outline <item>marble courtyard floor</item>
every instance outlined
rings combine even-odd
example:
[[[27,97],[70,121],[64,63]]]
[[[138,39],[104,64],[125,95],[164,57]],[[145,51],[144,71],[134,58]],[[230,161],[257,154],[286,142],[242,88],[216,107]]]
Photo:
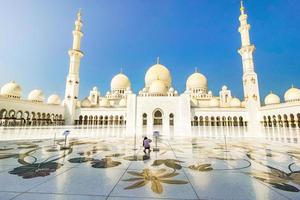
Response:
[[[142,142],[140,138],[137,143],[138,150],[133,151],[134,143],[133,137],[128,139],[110,137],[112,138],[72,138],[68,140],[69,149],[59,149],[64,146],[63,138],[55,141],[50,139],[42,140],[26,140],[0,141],[0,200],[7,200],[11,199],[20,200],[43,200],[47,199],[64,200],[71,200],[132,199],[259,199],[300,199],[300,149],[298,144],[288,144],[260,139],[228,139],[226,146],[222,139],[210,139],[201,137],[189,138],[160,139],[158,143],[160,151],[145,154],[140,146]]]

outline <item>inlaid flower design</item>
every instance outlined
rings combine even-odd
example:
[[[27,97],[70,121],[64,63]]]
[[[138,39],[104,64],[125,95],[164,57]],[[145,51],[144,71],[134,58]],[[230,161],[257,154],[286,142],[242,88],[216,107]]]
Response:
[[[180,170],[182,168],[181,163],[182,163],[184,162],[179,160],[173,159],[157,159],[159,160],[155,160],[152,165],[153,166],[159,166],[163,164],[164,165],[167,167],[171,168],[172,169]]]
[[[72,158],[68,160],[70,163],[82,163],[90,161],[93,161],[93,158],[85,157],[75,157],[77,158]]]
[[[63,165],[59,163],[55,162],[48,162],[44,163],[37,163],[21,166],[15,168],[11,171],[9,171],[10,174],[14,174],[23,177],[24,179],[28,179],[38,177],[42,177],[47,176],[54,172]]]
[[[106,157],[121,157],[125,155],[126,154],[120,153],[114,153],[106,155]]]
[[[285,173],[285,172],[275,168],[271,167],[268,168],[270,168],[270,172],[263,171],[259,171],[248,173],[250,176],[254,178],[264,182],[271,185],[273,187],[282,190],[292,192],[300,192],[299,187],[297,187],[289,183],[292,183],[300,186],[300,171],[289,173]]]
[[[167,172],[167,169],[151,170],[147,168],[142,171],[143,172],[131,171],[126,172],[134,177],[126,179],[123,179],[123,181],[134,182],[133,184],[125,188],[126,190],[140,188],[147,185],[149,182],[151,185],[151,190],[155,193],[159,194],[163,193],[163,183],[168,184],[177,184],[175,185],[187,184],[188,182],[183,180],[179,180],[169,179],[178,175],[180,173],[176,173],[175,171],[171,172]]]
[[[191,165],[187,168],[197,171],[212,171],[213,169],[211,164],[193,164],[195,165]]]
[[[98,159],[93,159],[92,163],[91,163],[93,168],[108,168],[115,167],[121,164],[121,162],[112,160],[111,158],[104,158],[100,160]]]
[[[24,179],[28,179],[32,178],[41,177],[47,176],[54,172],[63,166],[64,165],[55,161],[57,161],[63,158],[72,153],[72,148],[68,151],[63,151],[65,152],[61,155],[48,157],[48,158],[41,162],[37,162],[38,160],[35,156],[31,155],[37,152],[36,151],[40,148],[36,148],[27,151],[23,153],[19,153],[18,156],[18,163],[22,164],[20,165],[22,166],[17,167],[10,171],[8,173],[20,176],[24,178]],[[28,161],[28,158],[31,158],[31,161]]]
[[[289,164],[288,168],[290,171],[290,173],[287,173],[281,170],[274,167],[268,165],[263,162],[265,160],[262,160],[255,156],[253,156],[253,152],[248,152],[246,155],[249,159],[265,167],[269,170],[267,171],[258,170],[253,172],[247,173],[247,174],[256,179],[264,182],[270,185],[275,188],[285,191],[294,192],[300,192],[299,187],[297,187],[291,184],[292,183],[300,186],[300,171],[292,171],[291,166],[296,163],[293,163]]]
[[[124,160],[133,161],[142,161],[150,159],[150,156],[145,154],[143,155],[135,155],[127,156],[123,158]]]

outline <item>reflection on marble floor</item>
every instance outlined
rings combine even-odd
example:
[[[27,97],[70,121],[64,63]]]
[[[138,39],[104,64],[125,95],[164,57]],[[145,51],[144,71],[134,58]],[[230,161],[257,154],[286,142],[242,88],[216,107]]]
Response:
[[[66,147],[63,139],[41,139],[0,141],[0,199],[100,199],[132,199],[136,198],[143,199],[214,199],[300,199],[300,146],[296,143],[285,143],[259,138],[229,138],[225,141],[220,138],[207,138],[196,136],[188,138],[171,138],[163,137],[158,139],[159,152],[153,152],[144,155],[142,148],[137,145],[138,151],[133,150],[135,142],[133,137],[126,138],[114,137],[84,138],[69,138]],[[137,144],[141,143],[142,138],[138,137]]]

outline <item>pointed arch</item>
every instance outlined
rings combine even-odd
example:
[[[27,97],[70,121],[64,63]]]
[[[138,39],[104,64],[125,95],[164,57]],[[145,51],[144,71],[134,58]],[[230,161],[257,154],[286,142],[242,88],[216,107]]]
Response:
[[[147,114],[145,113],[143,113],[142,118],[142,125],[145,126],[147,125]]]
[[[205,125],[204,124],[203,116],[200,116],[199,119],[199,125],[201,126]]]
[[[163,113],[161,109],[155,109],[153,112],[153,125],[163,125]]]
[[[198,117],[196,116],[194,116],[194,118],[192,122],[192,126],[198,126]]]
[[[291,127],[295,128],[296,126],[295,121],[294,114],[290,114],[290,123]]]
[[[174,115],[175,114],[171,113],[169,115],[169,125],[172,126],[174,125]],[[196,121],[197,123],[197,127],[198,125],[198,120]]]

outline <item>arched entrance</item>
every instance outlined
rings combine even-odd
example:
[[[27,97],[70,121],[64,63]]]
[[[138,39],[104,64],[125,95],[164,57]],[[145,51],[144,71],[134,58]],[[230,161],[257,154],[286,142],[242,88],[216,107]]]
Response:
[[[158,110],[155,110],[153,114],[153,125],[156,125],[154,126],[159,125],[163,125],[163,116],[162,111]]]

